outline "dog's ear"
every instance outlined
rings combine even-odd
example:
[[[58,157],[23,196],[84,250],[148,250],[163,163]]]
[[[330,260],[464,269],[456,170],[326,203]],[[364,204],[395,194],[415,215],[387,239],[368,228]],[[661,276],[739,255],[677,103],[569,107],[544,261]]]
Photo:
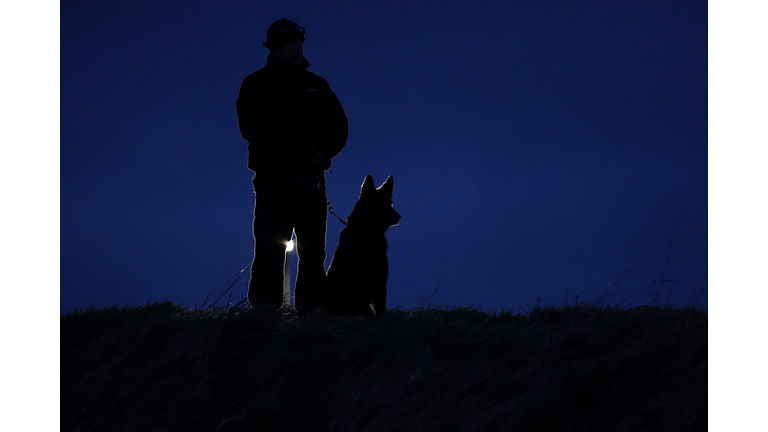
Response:
[[[376,190],[374,183],[373,177],[369,174],[368,174],[365,179],[363,184],[361,187],[361,196],[370,194],[372,192]]]
[[[387,195],[391,197],[392,196],[393,188],[393,177],[390,175],[384,183],[380,186],[379,190],[383,192]]]

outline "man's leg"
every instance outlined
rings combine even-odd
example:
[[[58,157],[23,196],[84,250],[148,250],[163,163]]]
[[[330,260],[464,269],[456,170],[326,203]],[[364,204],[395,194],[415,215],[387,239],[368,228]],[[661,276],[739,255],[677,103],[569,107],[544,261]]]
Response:
[[[282,205],[283,189],[280,183],[262,175],[254,184],[257,197],[254,213],[253,227],[254,243],[254,258],[251,268],[251,275],[248,291],[248,300],[251,305],[258,304],[269,304],[278,308],[283,304],[283,276],[286,243],[290,240],[292,232],[292,219],[290,214]]]
[[[325,279],[325,265],[326,253],[325,248],[327,215],[327,211],[325,194],[313,186],[308,192],[306,208],[297,215],[295,230],[297,241],[297,252],[299,257],[296,284],[294,291],[295,298],[294,304],[299,315],[303,316],[320,306]]]

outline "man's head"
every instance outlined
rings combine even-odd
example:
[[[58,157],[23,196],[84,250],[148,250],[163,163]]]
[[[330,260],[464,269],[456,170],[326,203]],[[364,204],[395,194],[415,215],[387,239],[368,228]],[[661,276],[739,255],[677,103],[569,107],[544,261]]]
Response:
[[[301,65],[303,61],[303,43],[307,36],[305,28],[290,20],[284,18],[274,22],[267,30],[267,39],[263,46],[269,49],[271,53],[278,62],[290,65],[297,66]]]

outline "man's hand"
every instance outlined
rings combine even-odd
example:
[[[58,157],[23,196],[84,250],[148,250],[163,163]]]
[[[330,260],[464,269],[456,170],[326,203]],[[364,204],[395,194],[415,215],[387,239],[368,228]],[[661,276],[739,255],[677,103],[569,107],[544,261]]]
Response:
[[[319,152],[315,151],[315,153],[309,162],[311,167],[319,172],[322,168],[324,163],[324,159],[323,157]]]

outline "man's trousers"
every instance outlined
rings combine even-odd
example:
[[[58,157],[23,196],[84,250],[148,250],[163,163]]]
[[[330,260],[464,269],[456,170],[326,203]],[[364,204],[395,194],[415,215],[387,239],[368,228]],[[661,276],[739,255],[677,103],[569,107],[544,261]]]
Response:
[[[283,275],[286,245],[295,231],[297,252],[299,258],[294,297],[294,304],[300,315],[304,315],[320,304],[318,296],[322,291],[325,280],[325,245],[327,218],[327,200],[324,190],[318,189],[318,178],[297,170],[291,173],[258,172],[253,180],[256,199],[253,224],[254,254],[248,291],[249,304],[269,304],[279,308],[283,301]]]

